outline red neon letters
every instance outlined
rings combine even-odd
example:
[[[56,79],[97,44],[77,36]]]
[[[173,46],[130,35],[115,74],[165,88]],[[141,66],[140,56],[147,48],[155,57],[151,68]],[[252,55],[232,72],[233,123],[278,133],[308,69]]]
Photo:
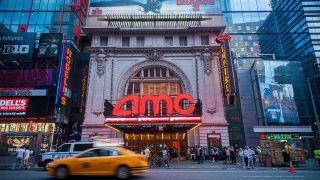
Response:
[[[192,96],[188,94],[181,94],[176,97],[174,101],[173,101],[171,97],[166,95],[152,96],[151,95],[143,96],[140,101],[138,97],[140,96],[134,95],[127,96],[120,100],[115,106],[113,110],[113,115],[120,116],[140,115],[144,115],[146,112],[146,102],[151,101],[153,105],[153,114],[155,115],[159,115],[160,113],[160,103],[161,101],[165,101],[167,106],[167,112],[168,116],[173,114],[173,110],[174,108],[176,112],[181,115],[189,115],[193,112],[195,108],[194,104],[194,100]],[[126,103],[131,101],[133,101],[133,112],[130,110],[126,110],[120,108]],[[190,106],[186,109],[181,108],[179,104],[184,99],[189,101],[190,102]]]

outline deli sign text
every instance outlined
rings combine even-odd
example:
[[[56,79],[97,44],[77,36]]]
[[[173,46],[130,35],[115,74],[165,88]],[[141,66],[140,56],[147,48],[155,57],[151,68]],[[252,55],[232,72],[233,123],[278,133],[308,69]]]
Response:
[[[28,102],[28,98],[3,98],[5,99],[0,99],[0,111],[3,112],[9,112],[22,111],[26,111],[27,109]]]
[[[0,33],[0,58],[2,62],[9,62],[13,61],[22,62],[32,62],[32,57],[35,43],[36,33],[22,32],[18,33]]]

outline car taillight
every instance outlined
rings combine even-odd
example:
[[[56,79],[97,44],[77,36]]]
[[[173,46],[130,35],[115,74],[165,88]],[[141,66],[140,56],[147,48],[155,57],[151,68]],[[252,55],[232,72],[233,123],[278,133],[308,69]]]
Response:
[[[147,162],[147,158],[142,156],[138,158],[140,159],[138,160],[145,161]]]

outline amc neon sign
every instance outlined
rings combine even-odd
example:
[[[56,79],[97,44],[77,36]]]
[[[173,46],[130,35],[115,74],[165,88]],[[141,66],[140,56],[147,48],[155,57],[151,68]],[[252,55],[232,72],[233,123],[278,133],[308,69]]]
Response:
[[[195,108],[194,104],[194,100],[192,96],[188,94],[179,94],[173,101],[170,96],[164,95],[154,96],[148,95],[144,96],[140,99],[141,98],[137,95],[133,95],[127,96],[120,100],[115,106],[113,110],[113,115],[118,116],[129,116],[133,114],[134,115],[144,115],[146,112],[146,102],[151,101],[153,105],[153,114],[155,115],[159,115],[160,113],[160,102],[165,100],[167,108],[167,113],[168,115],[172,115],[174,111],[175,110],[178,114],[183,115],[188,115],[192,114]],[[121,109],[123,105],[128,102],[132,102],[131,101],[133,102],[133,110],[131,110]],[[188,108],[184,109],[180,107],[180,102],[182,102],[182,100],[187,100],[190,102],[190,106]]]

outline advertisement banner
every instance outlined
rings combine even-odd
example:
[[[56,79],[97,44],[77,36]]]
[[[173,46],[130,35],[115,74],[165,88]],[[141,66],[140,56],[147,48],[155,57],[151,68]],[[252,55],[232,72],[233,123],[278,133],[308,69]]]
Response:
[[[0,70],[0,85],[1,87],[8,86],[49,86],[53,84],[54,69],[30,69],[28,70]]]
[[[267,122],[279,124],[292,123],[296,124],[300,123],[298,114],[298,110],[296,105],[294,92],[293,85],[291,84],[278,83],[275,79],[275,74],[279,73],[277,71],[278,67],[285,66],[284,62],[263,61],[261,64],[261,70],[258,75],[259,75],[259,84],[262,103],[264,111],[264,115]]]
[[[61,33],[43,33],[40,35],[39,48],[38,53],[38,57],[43,58],[59,58],[60,54],[61,54],[62,44],[63,34]]]
[[[89,15],[100,15],[121,14],[180,14],[212,14],[221,12],[220,0],[90,0],[90,6]]]
[[[21,62],[32,62],[33,51],[34,49],[35,43],[36,33],[23,32],[17,33],[10,32],[12,33],[0,33],[0,60],[3,62],[10,62],[14,61]]]
[[[36,117],[34,118],[41,117],[46,117],[47,115],[49,103],[49,97],[43,96],[36,96],[32,97],[22,98],[17,97],[7,98],[0,98],[0,117],[3,118],[9,118],[14,117],[21,118]]]

